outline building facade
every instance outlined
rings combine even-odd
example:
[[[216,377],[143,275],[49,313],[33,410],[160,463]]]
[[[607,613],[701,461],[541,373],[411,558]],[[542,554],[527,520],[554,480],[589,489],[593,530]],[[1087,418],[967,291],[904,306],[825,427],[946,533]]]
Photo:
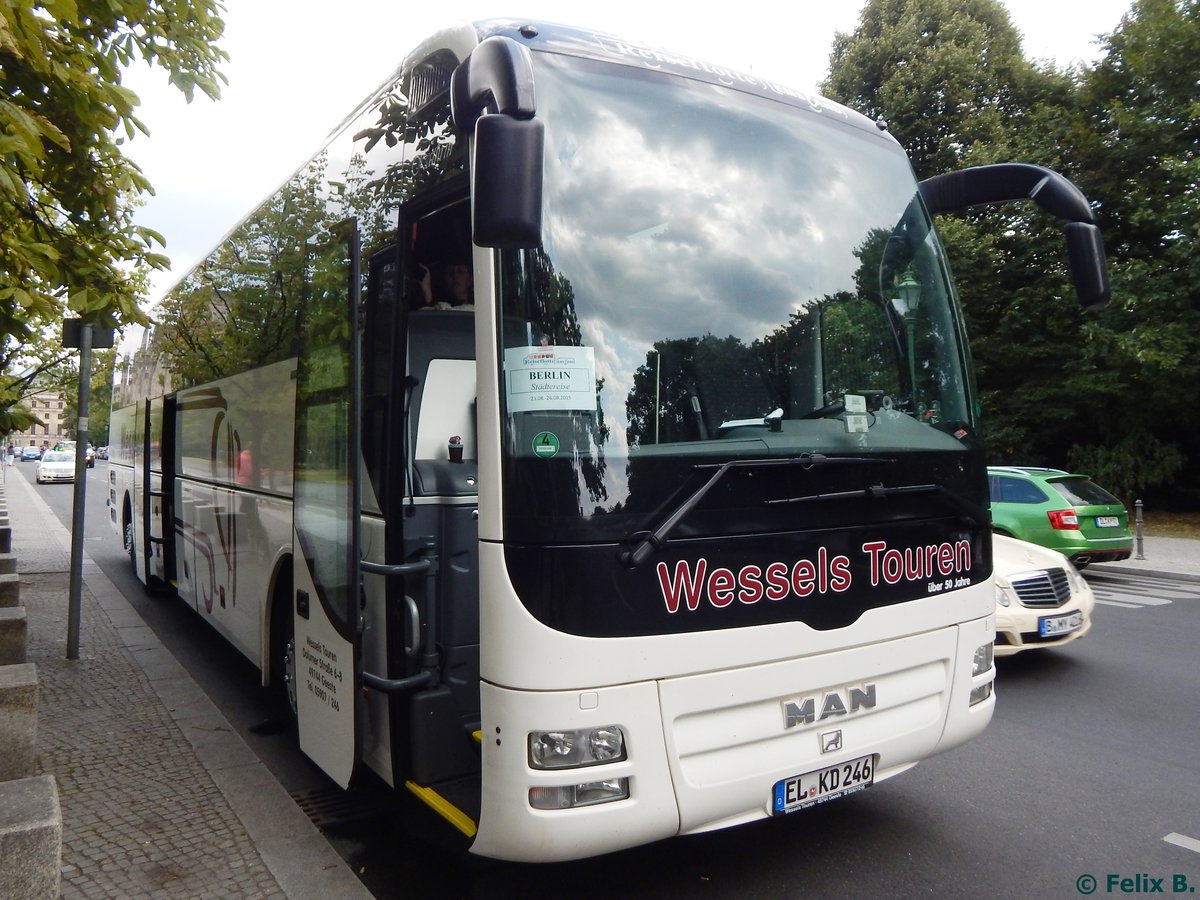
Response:
[[[32,426],[28,429],[20,432],[15,432],[9,436],[9,441],[18,449],[29,446],[40,447],[44,445],[51,447],[64,440],[70,439],[66,425],[66,404],[64,395],[57,391],[43,390],[27,396],[24,401],[32,413],[45,424]]]

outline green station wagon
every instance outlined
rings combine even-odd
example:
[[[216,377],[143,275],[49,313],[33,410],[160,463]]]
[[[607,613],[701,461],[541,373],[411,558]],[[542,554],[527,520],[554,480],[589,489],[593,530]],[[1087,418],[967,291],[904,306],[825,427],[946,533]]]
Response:
[[[1091,481],[1088,476],[1053,469],[1024,467],[988,467],[993,528],[995,532],[1044,546],[1064,553],[1079,569],[1093,562],[1124,560],[1131,556],[1133,542],[1127,510],[1118,499]]]

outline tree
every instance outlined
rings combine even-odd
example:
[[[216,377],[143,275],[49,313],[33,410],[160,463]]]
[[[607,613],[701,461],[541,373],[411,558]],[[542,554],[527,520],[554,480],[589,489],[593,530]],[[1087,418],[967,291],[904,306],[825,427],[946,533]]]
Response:
[[[836,38],[827,88],[834,97],[884,119],[911,154],[919,178],[966,166],[1019,160],[1044,165],[1080,180],[1086,166],[1077,165],[1073,148],[1087,130],[1077,74],[1029,64],[1022,56],[1019,37],[997,0],[869,0],[856,32]],[[1067,277],[1061,225],[1029,203],[1012,203],[939,218],[938,226],[958,283],[974,353],[988,457],[994,462],[1067,465],[1067,450],[1075,443],[1093,444],[1099,439],[1096,406],[1111,408],[1125,371],[1119,363],[1106,368],[1097,357],[1094,343],[1107,333],[1094,318],[1086,318],[1077,305]]]
[[[63,350],[59,333],[35,332],[23,344],[12,341],[0,346],[0,373],[7,373],[0,376],[0,435],[25,430],[36,424],[46,424],[23,403],[28,397],[43,387],[54,387],[68,377],[73,351]]]
[[[163,301],[156,330],[161,356],[171,371],[176,387],[207,382],[291,356],[295,351],[297,320],[309,275],[308,245],[313,237],[332,227],[340,216],[326,205],[325,159],[322,154],[238,226],[206,260],[195,268]]]
[[[873,118],[882,118],[908,151],[919,178],[958,168],[966,150],[974,144],[989,144],[1003,137],[1022,108],[1021,97],[1035,71],[1021,56],[1020,37],[998,0],[868,0],[862,11],[858,28],[851,34],[837,33],[831,53],[831,72],[823,87],[826,94]]]
[[[152,249],[164,239],[133,222],[134,209],[151,187],[136,165],[122,155],[123,143],[146,129],[135,116],[137,96],[121,84],[121,70],[138,60],[161,67],[190,101],[196,88],[214,99],[219,95],[219,63],[228,56],[215,45],[223,30],[219,0],[0,0],[0,309],[0,344],[5,362],[17,355],[47,327],[69,314],[110,325],[145,321],[138,305],[149,269],[167,267],[168,259]],[[0,391],[0,410],[15,402],[12,390]]]
[[[1200,55],[1200,3],[1195,0],[1137,0],[1106,42],[1107,55],[1084,77],[1083,96],[1091,127],[1075,141],[1089,192],[1101,200],[1098,218],[1109,250],[1114,299],[1090,335],[1094,367],[1117,376],[1110,416],[1102,417],[1105,427],[1090,440],[1078,440],[1071,448],[1072,459],[1104,473],[1124,493],[1174,482],[1168,496],[1200,500],[1200,477],[1188,462],[1200,458],[1200,412],[1193,403],[1181,402],[1180,389],[1200,379],[1200,108],[1194,65],[1180,63]]]
[[[113,379],[118,353],[113,348],[94,351],[92,358],[92,371],[89,385],[88,422],[89,442],[94,445],[104,445],[108,443],[108,432],[111,409]],[[74,434],[78,429],[78,369],[76,365],[70,369],[70,377],[61,383],[60,389],[66,398],[65,415],[66,427]]]

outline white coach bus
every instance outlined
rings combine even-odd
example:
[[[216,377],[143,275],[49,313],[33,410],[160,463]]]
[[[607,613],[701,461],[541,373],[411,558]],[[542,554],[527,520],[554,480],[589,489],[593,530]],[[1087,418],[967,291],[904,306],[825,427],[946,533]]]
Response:
[[[343,787],[364,769],[417,794],[469,836],[473,853],[515,860],[565,860],[797,811],[878,783],[980,733],[992,715],[994,604],[987,484],[971,370],[958,304],[930,216],[968,205],[1030,198],[1065,221],[1071,272],[1085,306],[1107,298],[1103,252],[1087,200],[1062,176],[1020,163],[966,170],[919,183],[887,128],[832,102],[713,65],[584,31],[522,21],[456,26],[429,37],[284,188],[253,212],[171,294],[154,342],[177,387],[114,414],[110,500],[113,523],[147,586],[172,591],[241,650],[288,698],[303,750]]]

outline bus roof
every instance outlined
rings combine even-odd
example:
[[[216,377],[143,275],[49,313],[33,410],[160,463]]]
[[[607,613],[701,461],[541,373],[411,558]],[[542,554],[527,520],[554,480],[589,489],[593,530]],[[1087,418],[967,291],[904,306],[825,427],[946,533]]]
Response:
[[[481,39],[495,35],[503,35],[535,49],[662,71],[766,97],[820,114],[877,134],[885,131],[886,126],[823,96],[809,93],[721,65],[632,41],[606,33],[549,23],[510,19],[498,19],[474,23]]]

